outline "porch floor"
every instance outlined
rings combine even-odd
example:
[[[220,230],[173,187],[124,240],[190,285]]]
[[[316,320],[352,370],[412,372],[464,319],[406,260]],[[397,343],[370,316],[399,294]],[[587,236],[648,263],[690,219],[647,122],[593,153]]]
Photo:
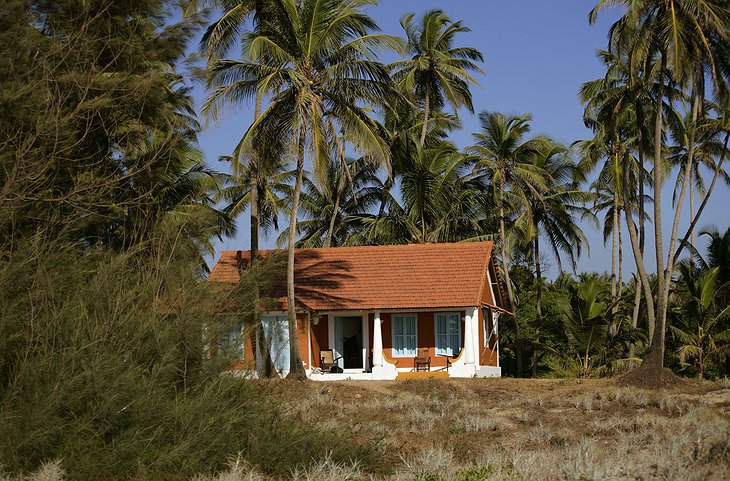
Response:
[[[351,373],[346,372],[340,373],[323,373],[320,372],[316,373],[310,373],[308,377],[310,380],[319,381],[331,381],[354,380],[374,380],[372,373],[363,372]]]

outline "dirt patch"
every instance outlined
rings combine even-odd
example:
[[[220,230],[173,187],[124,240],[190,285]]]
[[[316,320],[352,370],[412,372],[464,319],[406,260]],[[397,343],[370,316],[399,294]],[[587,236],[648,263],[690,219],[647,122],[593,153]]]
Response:
[[[639,388],[655,390],[660,389],[672,389],[684,387],[689,383],[686,380],[676,375],[669,369],[657,366],[646,365],[642,365],[637,368],[617,378],[615,382],[620,386],[639,387]]]

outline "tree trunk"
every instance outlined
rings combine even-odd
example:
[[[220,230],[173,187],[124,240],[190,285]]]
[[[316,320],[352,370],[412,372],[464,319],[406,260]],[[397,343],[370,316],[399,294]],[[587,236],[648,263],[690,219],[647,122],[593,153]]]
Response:
[[[662,160],[663,100],[663,91],[656,100],[656,113],[654,139],[655,145],[653,173],[654,187],[653,205],[654,212],[655,255],[656,261],[657,285],[656,316],[649,316],[654,325],[653,334],[650,343],[650,349],[643,363],[650,366],[663,367],[664,355],[664,322],[666,315],[667,298],[664,287],[665,282],[663,233],[662,228],[662,192],[663,180],[662,176],[663,164]],[[664,82],[666,78],[666,60],[663,53],[660,59],[660,81]],[[647,307],[652,304],[649,300],[652,291],[645,285],[645,291],[647,299]]]
[[[623,282],[623,259],[622,236],[622,225],[620,221],[620,208],[617,221],[618,236],[618,267],[617,290],[617,299],[620,299],[622,296]]]
[[[256,263],[259,255],[261,201],[258,194],[258,185],[261,174],[261,160],[256,149],[253,145],[251,150],[250,171],[250,231],[251,253],[251,267]],[[275,366],[271,358],[269,345],[262,327],[259,308],[260,297],[259,286],[254,278],[254,295],[252,312],[255,341],[258,353],[262,360],[257,365],[257,375],[261,378],[277,377]],[[259,118],[262,106],[262,93],[257,92],[255,104],[254,122]]]
[[[536,235],[534,240],[536,276],[537,283],[536,292],[536,322],[538,326],[541,325],[542,317],[542,302],[543,294],[542,277],[540,257],[540,250],[539,235]]]
[[[638,211],[639,233],[639,251],[643,257],[645,250],[645,217],[644,190],[645,186],[644,147],[644,140],[643,129],[644,123],[643,110],[637,100],[635,109],[637,113],[638,136],[637,149],[639,162],[638,177]],[[637,273],[636,281],[634,303],[632,314],[632,328],[636,329],[638,327],[641,305],[641,299],[644,292],[641,282]],[[629,350],[629,358],[635,358],[635,343],[631,342]],[[632,215],[630,204],[625,204],[625,214]]]
[[[337,186],[337,191],[335,197],[335,203],[333,208],[333,212],[331,216],[327,235],[323,245],[324,248],[330,248],[333,235],[337,213],[338,213],[342,186],[341,187],[342,182],[341,178]]]
[[[693,249],[690,255],[690,264],[694,267],[694,252],[696,248],[696,232],[694,227],[691,226],[694,224],[695,211],[694,206],[694,195],[693,182],[691,181],[689,185],[689,201],[690,217],[691,245]]]
[[[345,140],[343,137],[343,145],[341,148],[339,142],[336,142],[338,149],[338,153],[340,160],[340,168],[341,172],[336,187],[334,208],[329,223],[327,236],[322,247],[329,248],[333,237],[335,223],[339,209],[340,199],[341,201],[341,195],[344,189],[344,184],[347,173],[347,166],[345,154]]]
[[[634,304],[632,314],[632,329],[637,329],[638,325],[639,316],[642,291],[641,284],[637,276],[635,288]],[[636,347],[634,342],[631,342],[629,348],[629,358],[635,358],[635,349]]]
[[[426,144],[425,143],[427,133],[429,116],[430,104],[430,94],[428,86],[425,93],[424,116],[424,122],[422,128],[420,143],[422,147]]]
[[[515,346],[517,377],[521,377],[523,372],[522,353],[522,341],[520,329],[516,313],[516,308],[513,290],[510,277],[506,249],[506,234],[504,204],[504,184],[502,180],[499,183],[499,205],[500,243],[500,253],[502,260],[502,267],[504,272],[510,306],[513,311],[513,317],[515,333]]]
[[[647,321],[650,327],[654,325],[655,319],[654,301],[647,272],[646,271],[645,262],[639,244],[637,231],[633,219],[631,209],[625,207],[624,212],[627,224],[629,235],[637,269],[646,302],[647,310]],[[628,191],[624,188],[624,205],[629,205]],[[623,175],[625,180],[628,178],[628,169],[624,169]]]
[[[671,278],[674,267],[674,250],[678,235],[678,231],[682,208],[688,185],[691,178],[694,153],[694,141],[699,108],[701,101],[699,93],[695,87],[692,103],[692,122],[690,127],[688,153],[685,174],[675,212],[668,252],[666,267],[661,269],[657,265],[657,278],[663,282],[659,285],[657,297],[657,323],[652,341],[651,349],[654,353],[650,352],[651,362],[655,365],[663,367],[665,344],[665,335],[669,293],[671,286]],[[659,196],[655,194],[655,205]]]
[[[611,302],[615,305],[617,294],[617,286],[616,279],[618,243],[618,201],[617,197],[620,193],[616,192],[614,196],[614,200],[612,220],[612,257],[610,285],[611,293]],[[613,306],[611,312],[615,312]]]
[[[726,153],[728,145],[728,141],[730,140],[730,132],[725,134],[724,147],[721,156],[716,165],[712,181],[705,195],[691,224],[675,252],[673,261],[674,263],[678,262],[680,256],[684,246],[693,230],[709,200],[711,194],[722,170],[722,165],[726,157]]]
[[[304,164],[305,136],[304,130],[301,126],[298,133],[298,151],[295,186],[293,196],[290,216],[287,270],[287,289],[288,311],[289,342],[290,348],[290,370],[287,378],[303,380],[307,378],[303,367],[298,346],[298,336],[295,299],[294,277],[295,248],[297,228],[297,214],[303,176]]]
[[[532,357],[532,377],[537,378],[537,347],[539,343],[540,330],[539,330],[542,325],[542,310],[543,288],[540,254],[540,248],[539,235],[536,235],[534,240],[536,277],[537,284],[536,291],[536,326],[534,347]]]

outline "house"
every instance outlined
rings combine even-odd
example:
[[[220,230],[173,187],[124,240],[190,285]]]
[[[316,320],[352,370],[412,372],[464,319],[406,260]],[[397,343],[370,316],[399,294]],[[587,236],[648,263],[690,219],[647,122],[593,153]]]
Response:
[[[295,254],[295,289],[297,312],[297,340],[306,372],[311,379],[326,380],[346,379],[392,379],[422,376],[445,377],[500,377],[498,324],[499,314],[508,312],[502,285],[495,262],[492,242],[459,243],[296,249]],[[267,295],[272,298],[261,318],[274,362],[278,370],[287,371],[289,364],[286,283],[282,278]],[[224,251],[209,276],[209,282],[234,283],[239,280],[239,266],[245,269],[250,262],[250,251]],[[334,348],[334,356],[342,372],[320,372],[320,352]],[[253,369],[257,356],[248,335],[244,340],[241,368]],[[430,360],[429,373],[416,372],[415,358],[419,349],[427,349]],[[263,250],[259,253],[263,259],[275,252]]]

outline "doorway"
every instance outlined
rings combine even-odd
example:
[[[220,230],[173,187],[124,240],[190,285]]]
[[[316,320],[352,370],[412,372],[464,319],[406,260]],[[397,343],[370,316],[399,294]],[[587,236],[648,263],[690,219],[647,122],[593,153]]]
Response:
[[[363,320],[361,316],[336,316],[334,324],[334,336],[336,356],[343,358],[338,361],[343,369],[363,369],[363,329],[362,331]]]

